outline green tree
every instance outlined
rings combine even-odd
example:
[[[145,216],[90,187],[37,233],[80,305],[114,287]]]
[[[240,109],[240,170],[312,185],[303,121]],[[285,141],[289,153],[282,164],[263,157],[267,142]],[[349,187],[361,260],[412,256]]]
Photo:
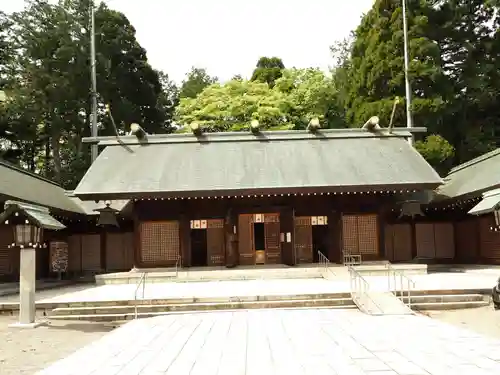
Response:
[[[306,69],[294,69],[284,69],[282,73],[282,77],[276,80],[274,89],[282,92],[287,95],[287,99],[289,106],[287,116],[290,122],[295,124],[295,128],[304,129],[313,117],[318,117],[325,128],[340,128],[345,126],[343,109],[339,103],[338,96],[338,92],[334,84],[332,77],[328,76],[320,70],[312,68]]]
[[[195,98],[199,94],[207,87],[217,82],[219,78],[215,77],[211,77],[207,72],[206,69],[200,68],[192,67],[190,71],[186,74],[186,78],[182,83],[179,94],[180,98]]]
[[[8,65],[10,75],[15,78],[6,89],[13,100],[3,117],[8,119],[19,149],[31,148],[23,153],[22,164],[38,171],[69,188],[74,187],[88,167],[90,160],[88,147],[84,147],[81,141],[82,137],[90,135],[90,117],[89,10],[93,0],[60,0],[58,4],[53,5],[41,0],[30,0],[23,11],[13,14],[9,20],[14,24],[8,30],[9,43],[15,54]],[[144,50],[135,39],[135,30],[124,15],[109,8],[102,2],[96,11],[96,48],[98,94],[98,123],[100,135],[113,134],[109,117],[105,110],[105,105],[110,104],[120,133],[127,131],[131,122],[139,122],[148,132],[157,133],[169,131],[177,91],[160,80],[160,73],[151,68]],[[172,95],[167,90],[175,90]]]
[[[277,57],[261,57],[258,61],[255,69],[250,80],[255,81],[264,82],[268,84],[270,88],[274,87],[275,81],[282,76],[282,72],[285,67],[281,59]]]
[[[232,80],[225,84],[214,84],[206,88],[195,98],[181,98],[177,111],[178,124],[187,125],[197,121],[206,131],[235,131],[247,129],[253,119],[259,120],[264,128],[273,129],[290,127],[286,120],[286,116],[289,106],[287,95],[277,90],[271,90],[266,83],[247,81]]]
[[[401,0],[377,0],[370,11],[365,15],[354,34],[355,38],[351,50],[347,83],[349,89],[346,97],[347,119],[352,126],[360,126],[371,116],[378,115],[383,123],[388,124],[391,113],[394,96],[405,97],[403,46],[404,45]],[[412,103],[415,124],[426,125],[432,129],[435,123],[436,115],[444,106],[443,95],[435,90],[435,86],[446,84],[446,76],[442,66],[440,47],[429,36],[430,29],[436,26],[429,23],[429,17],[433,15],[434,10],[429,1],[410,0],[408,16],[410,56],[410,76],[413,94]],[[397,110],[395,117],[395,124],[405,124],[405,110]]]
[[[428,136],[423,140],[418,141],[415,143],[415,147],[424,158],[443,176],[451,169],[455,151],[452,145],[444,138],[438,135],[433,134]]]

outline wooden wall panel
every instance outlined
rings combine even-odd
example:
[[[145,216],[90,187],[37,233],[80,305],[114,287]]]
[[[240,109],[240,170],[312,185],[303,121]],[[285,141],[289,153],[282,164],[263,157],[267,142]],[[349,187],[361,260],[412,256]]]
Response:
[[[177,262],[180,255],[180,244],[179,221],[156,221],[152,222],[140,222],[140,260],[143,267],[148,267],[152,268],[159,267],[174,266]]]
[[[68,268],[69,272],[82,272],[82,263],[81,240],[82,235],[72,235],[68,237]]]
[[[436,252],[435,246],[434,229],[434,223],[415,223],[416,240],[417,256],[424,258],[435,258]]]
[[[239,260],[239,265],[255,265],[255,254],[253,240],[253,214],[240,214],[238,220],[238,238]]]
[[[412,228],[410,224],[403,223],[405,224],[389,224],[385,225],[385,234],[384,238],[385,244],[385,255],[387,260],[392,261],[412,261]]]
[[[294,244],[297,263],[312,263],[313,259],[313,244],[312,233],[311,216],[305,216],[303,217],[295,217],[294,220],[295,243]]]
[[[473,218],[455,223],[456,252],[456,259],[461,262],[476,262],[479,254],[479,218]]]
[[[281,264],[281,254],[280,231],[280,218],[279,214],[264,214],[264,223],[266,254],[266,264]]]
[[[441,259],[453,259],[455,256],[455,249],[454,228],[452,223],[434,223],[434,234],[435,242],[436,258]]]
[[[207,260],[208,266],[221,266],[225,264],[225,238],[224,219],[211,219],[207,221]]]
[[[494,219],[492,215],[484,215],[479,219],[480,231],[480,256],[484,259],[489,262],[500,263],[500,233],[493,231],[490,229],[494,224]]]
[[[11,256],[10,254],[12,250],[8,246],[12,244],[13,240],[13,230],[11,226],[0,223],[0,276],[8,276],[12,273]]]
[[[394,227],[394,235],[393,239],[394,243],[394,261],[412,261],[412,226],[409,224],[395,224]]]
[[[106,233],[106,271],[129,271],[133,266],[133,233]]]
[[[81,236],[82,265],[82,269],[85,273],[85,271],[96,272],[101,270],[101,239],[100,234],[87,234]]]

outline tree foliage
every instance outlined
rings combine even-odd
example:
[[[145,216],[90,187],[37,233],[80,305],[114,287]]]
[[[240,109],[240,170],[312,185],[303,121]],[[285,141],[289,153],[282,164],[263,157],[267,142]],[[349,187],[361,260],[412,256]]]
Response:
[[[177,110],[177,116],[179,123],[185,125],[196,121],[210,131],[228,131],[241,130],[247,128],[252,120],[257,119],[265,128],[276,129],[304,129],[312,117],[318,117],[325,127],[337,127],[342,126],[343,114],[335,99],[336,93],[332,79],[317,69],[291,69],[282,71],[282,77],[277,80],[271,89],[267,83],[257,81],[233,80],[225,84],[215,84],[206,88],[195,98],[181,98],[180,104]]]
[[[0,107],[0,138],[5,140],[0,146],[9,157],[24,166],[58,182],[69,188],[74,187],[88,167],[90,160],[88,147],[81,143],[83,137],[90,135],[90,29],[89,10],[93,0],[60,0],[56,5],[42,0],[30,0],[23,11],[7,16],[0,16],[0,45],[6,45],[8,49],[0,49],[0,76],[10,99]],[[102,2],[95,12],[96,36],[96,57],[98,104],[98,126],[100,135],[114,134],[113,128],[104,107],[109,104],[120,133],[124,133],[132,122],[140,123],[149,133],[170,132],[173,109],[177,102],[177,90],[164,74],[156,71],[149,65],[145,51],[136,40],[134,28],[123,14],[110,9]]]
[[[497,133],[499,112],[498,103],[500,88],[498,83],[500,42],[498,4],[477,0],[408,0],[408,27],[410,60],[409,73],[412,95],[412,110],[414,126],[426,126],[432,135],[419,144],[419,149],[434,166],[442,169],[443,163],[450,166],[462,162],[498,146]],[[366,14],[353,34],[352,40],[336,44],[332,50],[338,58],[334,72],[336,85],[339,90],[339,99],[345,109],[348,126],[361,126],[370,116],[379,115],[383,124],[388,124],[395,96],[405,98],[403,20],[400,0],[376,0],[371,10]],[[404,101],[395,112],[395,125],[404,126],[407,120]],[[441,149],[441,157],[436,154]]]
[[[276,80],[282,76],[282,72],[285,67],[281,59],[277,57],[261,57],[258,61],[255,69],[253,72],[251,79],[253,81],[265,82],[272,88],[274,85]]]
[[[210,76],[205,69],[201,68],[192,67],[190,71],[186,74],[186,78],[182,83],[179,94],[180,98],[194,98],[200,93],[207,87],[217,82],[219,78]]]

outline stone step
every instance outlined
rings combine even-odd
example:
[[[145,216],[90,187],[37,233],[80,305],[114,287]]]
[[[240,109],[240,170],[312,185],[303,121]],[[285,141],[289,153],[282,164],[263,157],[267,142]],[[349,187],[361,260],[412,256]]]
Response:
[[[142,305],[138,306],[138,316],[145,317],[173,313],[198,312],[220,310],[260,309],[279,308],[319,308],[323,307],[332,308],[354,308],[356,307],[351,299],[345,298],[340,299],[300,300],[278,301],[233,302],[221,303],[200,303],[157,305]],[[49,319],[78,320],[87,317],[91,320],[126,320],[135,317],[135,310],[134,306],[108,306],[99,308],[93,307],[65,308],[58,308],[53,310],[49,316]]]
[[[490,297],[480,294],[445,294],[443,295],[411,295],[410,299],[412,304],[417,303],[441,303],[464,302],[475,302],[488,301]],[[405,295],[404,297],[400,297],[403,302],[407,303],[407,298]]]
[[[411,305],[412,310],[418,311],[437,310],[455,310],[484,307],[489,305],[488,301],[483,300],[481,301],[466,301],[444,302],[418,302]]]

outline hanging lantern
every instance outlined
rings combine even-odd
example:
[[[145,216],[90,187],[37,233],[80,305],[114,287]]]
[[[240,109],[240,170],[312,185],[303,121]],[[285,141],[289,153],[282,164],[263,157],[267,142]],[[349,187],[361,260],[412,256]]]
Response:
[[[106,207],[100,209],[96,209],[93,211],[96,211],[100,213],[97,223],[97,226],[106,226],[119,227],[118,221],[116,216],[118,212],[119,211],[110,207],[110,202],[106,202]]]

